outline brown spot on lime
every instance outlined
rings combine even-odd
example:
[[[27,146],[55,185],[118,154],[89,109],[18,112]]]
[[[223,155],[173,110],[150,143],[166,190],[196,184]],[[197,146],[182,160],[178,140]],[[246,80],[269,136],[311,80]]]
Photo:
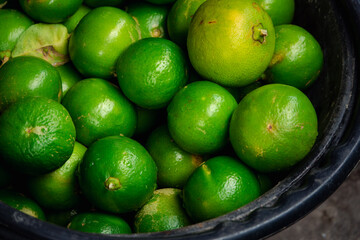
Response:
[[[198,155],[194,155],[196,154],[192,155],[192,164],[197,167],[198,166],[203,162],[203,160],[202,156]]]
[[[208,24],[211,24],[216,23],[216,20],[212,20],[214,21],[209,21]]]
[[[255,9],[259,12],[263,9],[255,2],[252,3],[252,4]]]
[[[269,67],[272,67],[277,64],[282,62],[284,60],[285,56],[285,54],[280,52],[279,53],[275,53],[272,58],[271,63],[270,61]]]
[[[267,127],[268,131],[271,131],[273,127],[272,127],[271,123],[270,125],[269,123]]]
[[[121,189],[122,186],[119,179],[114,177],[110,177],[105,180],[104,185],[107,190],[113,191]]]
[[[253,40],[261,43],[262,44],[266,42],[266,38],[268,35],[268,31],[263,27],[262,23],[260,23],[258,24],[253,26],[252,29],[252,38]]]
[[[202,20],[201,19],[200,24],[203,24],[204,20]]]
[[[162,35],[162,31],[158,28],[154,28],[153,30],[152,28],[151,36],[157,38],[161,36]]]

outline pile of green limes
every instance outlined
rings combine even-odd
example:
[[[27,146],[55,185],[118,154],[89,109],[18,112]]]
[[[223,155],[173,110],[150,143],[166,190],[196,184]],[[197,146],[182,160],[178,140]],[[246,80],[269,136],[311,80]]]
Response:
[[[302,160],[312,150],[318,134],[317,114],[304,89],[309,89],[322,71],[323,53],[318,41],[305,29],[292,23],[295,9],[294,0],[141,0],[137,1],[115,0],[48,0],[38,1],[20,0],[12,1],[0,0],[0,201],[34,217],[78,231],[108,234],[122,234],[167,231],[221,216],[249,203],[270,189],[277,181],[271,176],[288,171]]]

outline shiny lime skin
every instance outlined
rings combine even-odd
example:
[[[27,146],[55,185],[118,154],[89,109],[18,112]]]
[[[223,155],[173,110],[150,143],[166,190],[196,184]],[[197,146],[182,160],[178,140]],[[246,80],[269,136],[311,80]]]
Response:
[[[95,8],[103,6],[117,6],[121,5],[124,1],[125,0],[84,0],[84,3],[89,6],[93,8]]]
[[[183,47],[186,47],[187,36],[191,20],[196,11],[202,3],[207,0],[177,0],[172,6],[167,18],[167,27],[169,36],[171,40]]]
[[[99,140],[90,145],[82,161],[79,166],[79,181],[81,189],[86,197],[96,208],[115,213],[121,213],[130,212],[138,209],[150,199],[156,187],[157,168],[155,162],[147,151],[141,144],[134,140],[127,137],[115,136],[110,136]]]
[[[147,140],[146,147],[150,154],[153,158],[158,168],[158,179],[157,177],[158,186],[163,188],[168,187],[183,188],[188,178],[199,165],[203,162],[203,158],[199,155],[192,154],[187,152],[182,149],[174,142],[169,133],[166,125],[162,125],[154,130],[149,136]]]
[[[29,15],[33,19],[41,22],[50,23],[59,23],[63,21],[75,13],[82,4],[82,0],[19,0],[21,6],[25,13]]]
[[[258,0],[259,3],[262,8],[268,13],[271,18],[274,25],[275,26],[283,24],[288,24],[292,22],[294,14],[295,8],[295,1],[293,0]]]
[[[11,52],[14,48],[19,37],[27,28],[33,24],[33,21],[25,15],[19,11],[14,9],[0,9],[0,22],[3,23],[0,29],[0,65],[1,67],[1,62],[5,57],[9,58],[11,56]]]
[[[0,112],[13,103],[28,96],[42,96],[56,101],[60,101],[62,95],[61,84],[61,78],[55,67],[43,60],[35,57],[19,57],[9,60],[0,70]]]
[[[165,5],[156,5],[144,2],[132,2],[126,6],[126,10],[135,20],[139,26],[141,33],[142,38],[154,37],[167,38],[167,34],[166,21],[169,8]]]
[[[76,83],[83,79],[83,78],[79,72],[75,69],[71,63],[67,63],[56,68],[59,73],[61,78],[62,88],[62,98],[63,98],[70,88]]]
[[[127,97],[138,106],[149,109],[157,109],[165,107],[169,102],[177,91],[185,85],[188,78],[188,68],[185,56],[180,47],[169,40],[158,38],[147,38],[140,40],[129,47],[118,59],[116,71],[120,87]]]
[[[230,141],[236,153],[240,159],[253,168],[260,172],[270,172],[286,170],[303,159],[311,149],[317,137],[317,117],[316,112],[311,102],[306,95],[294,87],[282,84],[268,84],[253,91],[243,98],[234,112],[230,125]]]
[[[265,73],[265,77],[269,82],[287,84],[295,87],[301,90],[303,90],[311,86],[318,77],[322,69],[323,63],[323,53],[320,45],[316,39],[306,30],[299,26],[290,24],[283,25],[275,26],[276,40],[275,51],[271,62],[268,69]]]
[[[275,46],[275,31],[270,17],[254,0],[208,0],[199,6],[190,23],[187,40],[187,48],[190,61],[195,70],[205,79],[212,81],[224,86],[231,87],[239,87],[244,86],[256,81],[266,69],[272,58]]]
[[[132,136],[136,127],[136,112],[134,106],[123,95],[116,86],[105,80],[97,78],[89,78],[78,82],[70,89],[63,99],[62,103],[69,112],[75,124],[77,135],[77,140],[84,145],[88,146],[97,139],[107,136],[117,135]]]
[[[255,174],[248,168],[238,160],[227,156],[218,156],[208,160],[199,167],[194,172],[190,177],[183,190],[183,196],[184,206],[187,212],[194,221],[198,222],[217,217],[230,212],[252,201],[260,196],[260,186]]]
[[[236,100],[226,89],[215,83],[207,81],[197,81],[189,84],[179,91],[174,97],[167,109],[168,115],[168,127],[170,134],[176,143],[183,149],[191,153],[202,154],[213,153],[221,149],[227,143],[229,123],[232,114],[237,105]]]
[[[118,216],[105,213],[95,212],[90,212],[86,213],[81,213],[74,216],[71,220],[67,227],[69,229],[84,232],[102,234],[128,234],[132,233],[131,229],[129,225],[125,220]]]
[[[2,189],[1,191],[0,189],[0,201],[18,210],[31,216],[45,221],[46,219],[45,215],[42,209],[36,202],[31,199],[20,193],[15,191]]]
[[[180,189],[170,188],[164,188],[162,189],[155,190],[154,194],[150,200],[136,213],[135,218],[134,224],[135,232],[139,233],[154,232],[167,231],[184,227],[191,224],[191,221],[182,205],[181,193],[182,193]]]
[[[35,201],[36,200],[39,205],[47,209],[61,210],[65,210],[70,209],[77,206],[80,200],[78,187],[75,172],[79,163],[84,155],[86,151],[86,147],[75,141],[74,150],[71,156],[61,167],[57,169],[52,172],[42,175],[37,176],[30,178],[27,184],[29,193]]]
[[[131,44],[140,38],[140,34],[135,21],[129,14],[122,10],[114,7],[99,7],[90,11],[80,22],[72,34],[69,43],[69,52],[71,60],[80,73],[87,77],[111,78],[115,73],[115,65],[118,58],[123,51]]]
[[[25,173],[35,175],[47,173],[63,165],[71,155],[74,147],[76,134],[75,127],[67,110],[59,103],[53,100],[42,97],[29,97],[13,104],[0,115],[0,158],[17,171]]]
[[[67,19],[63,23],[64,26],[68,29],[68,33],[72,33],[80,21],[91,9],[88,7],[84,5],[81,5],[77,11]]]

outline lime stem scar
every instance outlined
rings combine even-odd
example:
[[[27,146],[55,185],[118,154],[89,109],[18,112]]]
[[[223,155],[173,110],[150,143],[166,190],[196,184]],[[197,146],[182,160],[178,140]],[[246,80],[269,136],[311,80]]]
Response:
[[[261,44],[265,42],[268,35],[268,31],[265,29],[261,23],[259,23],[259,24],[252,27],[252,33],[253,31],[252,37],[254,41],[257,41],[261,43]]]
[[[118,178],[110,177],[106,179],[104,183],[106,189],[111,190],[109,191],[114,191],[120,189],[122,187],[119,179]]]

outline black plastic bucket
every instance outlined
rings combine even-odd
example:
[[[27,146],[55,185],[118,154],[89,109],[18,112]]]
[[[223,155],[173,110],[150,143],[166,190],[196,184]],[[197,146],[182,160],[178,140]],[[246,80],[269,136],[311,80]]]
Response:
[[[356,0],[298,0],[296,4],[296,11],[294,23],[303,27],[313,34],[320,43],[324,51],[324,68],[320,77],[314,85],[306,92],[315,106],[319,120],[319,134],[316,144],[308,156],[286,176],[281,179],[275,187],[253,202],[228,214],[200,223],[183,228],[166,232],[124,235],[104,235],[75,232],[31,217],[8,206],[0,203],[0,239],[57,239],[61,240],[78,239],[212,239],[258,239],[265,238],[277,232],[302,218],[330,196],[343,182],[357,163],[360,155],[360,117],[359,110],[360,104],[358,80],[359,41],[360,19],[360,2]]]

